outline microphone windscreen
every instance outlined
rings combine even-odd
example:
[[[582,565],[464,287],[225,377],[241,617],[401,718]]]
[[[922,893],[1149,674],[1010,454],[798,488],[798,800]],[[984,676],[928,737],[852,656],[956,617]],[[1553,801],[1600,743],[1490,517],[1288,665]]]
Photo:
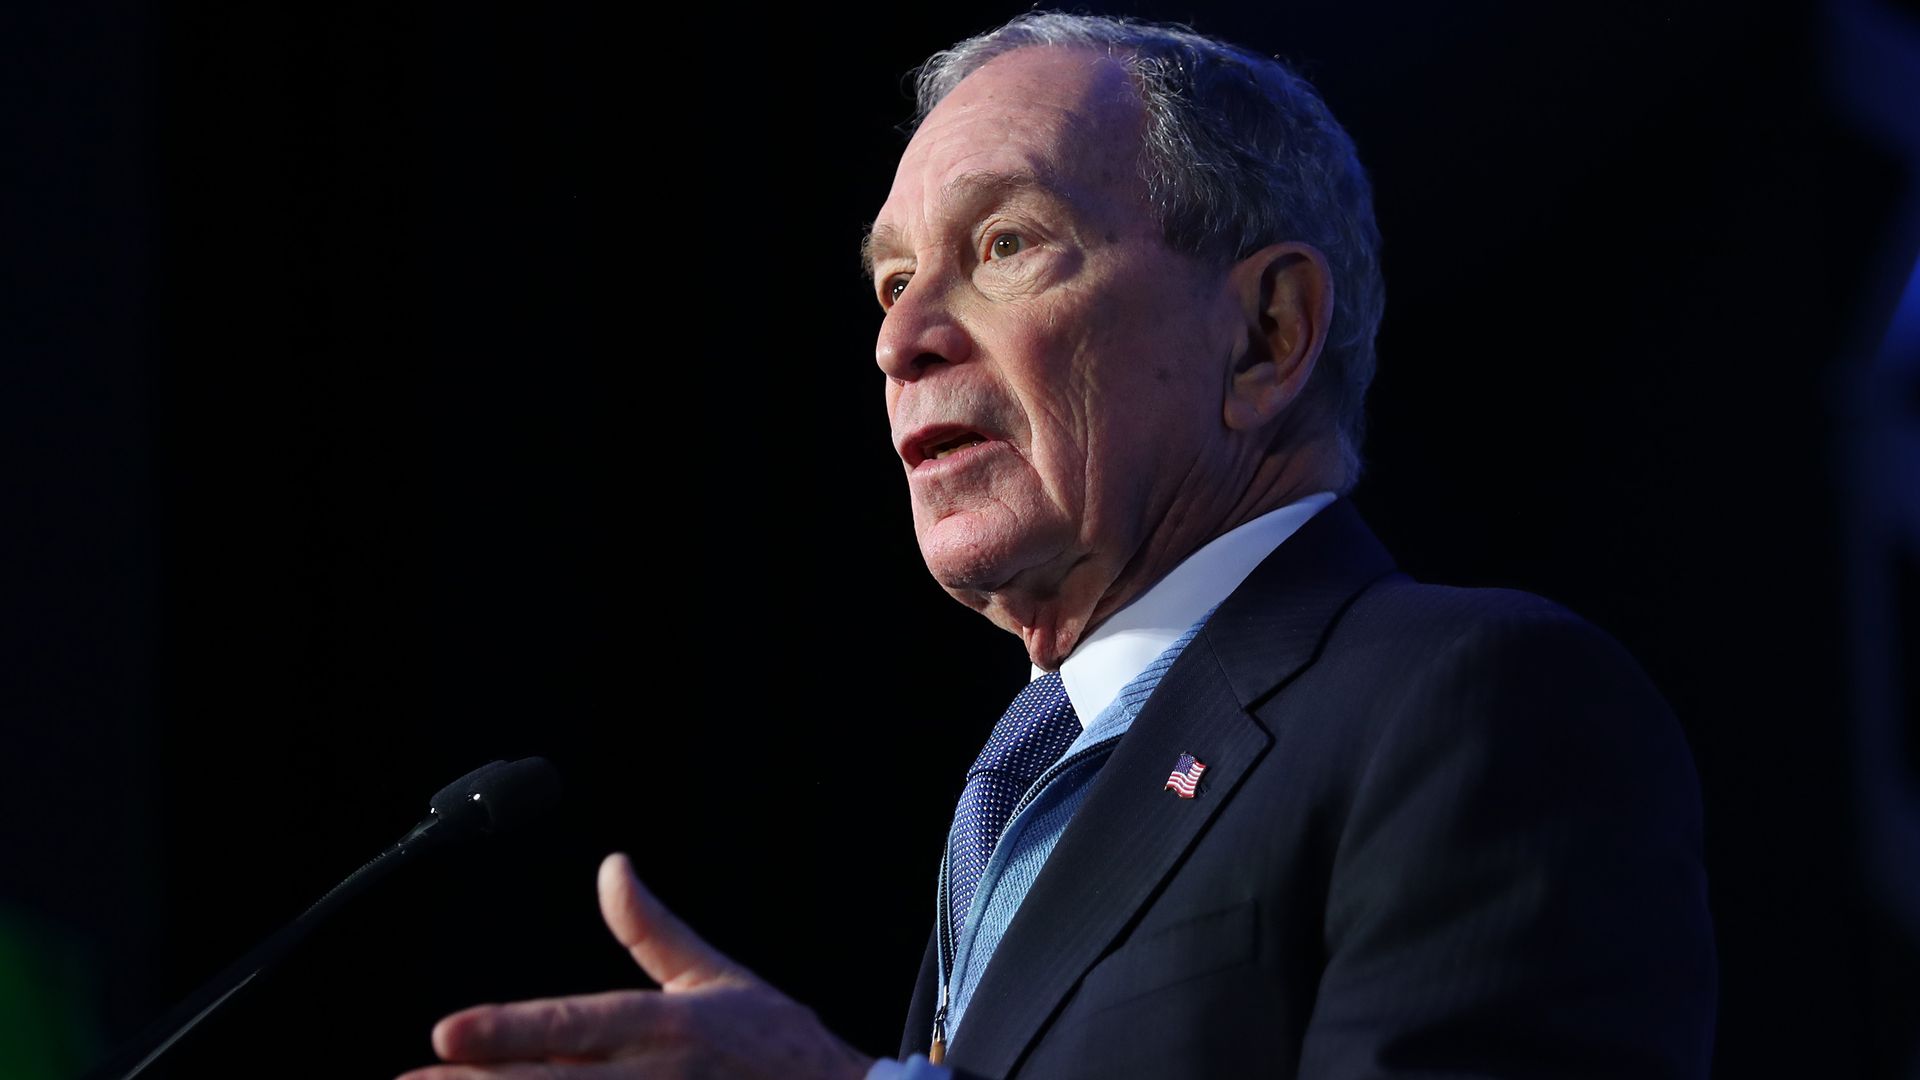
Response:
[[[557,771],[545,758],[531,757],[512,762],[495,761],[472,771],[441,790],[429,802],[436,816],[488,834],[515,827],[543,813],[558,801],[562,785]]]
[[[451,810],[455,804],[465,801],[476,789],[475,785],[484,776],[507,765],[506,761],[494,761],[476,768],[443,788],[429,800],[430,808],[439,813],[445,813]]]

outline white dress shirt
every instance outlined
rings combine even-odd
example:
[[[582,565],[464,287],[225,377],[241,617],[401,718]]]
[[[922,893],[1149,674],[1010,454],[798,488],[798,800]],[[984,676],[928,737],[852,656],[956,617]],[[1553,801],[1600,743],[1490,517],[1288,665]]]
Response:
[[[1077,646],[1060,667],[1061,678],[1083,728],[1106,709],[1124,687],[1204,615],[1224,600],[1256,567],[1302,525],[1337,497],[1333,492],[1320,492],[1303,498],[1243,524],[1204,545],[1153,586],[1103,622]],[[1030,677],[1039,678],[1046,671],[1035,665]]]

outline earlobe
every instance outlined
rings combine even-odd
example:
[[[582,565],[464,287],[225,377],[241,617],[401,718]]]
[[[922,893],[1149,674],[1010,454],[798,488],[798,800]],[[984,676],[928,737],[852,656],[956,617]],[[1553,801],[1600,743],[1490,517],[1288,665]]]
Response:
[[[1292,241],[1268,246],[1242,260],[1230,270],[1232,285],[1241,307],[1246,348],[1235,361],[1228,383],[1223,419],[1231,430],[1254,430],[1268,424],[1296,400],[1307,383],[1323,347],[1332,316],[1333,284],[1325,255],[1312,245]]]
[[[1279,377],[1280,366],[1268,360],[1255,362],[1234,374],[1225,405],[1225,421],[1229,429],[1248,431],[1258,429],[1284,409],[1294,395]]]

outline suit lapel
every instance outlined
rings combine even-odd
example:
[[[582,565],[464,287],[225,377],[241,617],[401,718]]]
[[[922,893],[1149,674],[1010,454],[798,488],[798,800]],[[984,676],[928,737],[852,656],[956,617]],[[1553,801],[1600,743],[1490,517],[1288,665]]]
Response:
[[[1126,736],[1121,739],[1012,920],[969,1003],[949,1056],[956,1066],[992,1077],[1006,1076],[1071,988],[1117,937],[1272,740],[1240,707],[1198,638],[1167,673]],[[1175,761],[1182,752],[1192,752],[1209,766],[1194,799],[1182,799],[1162,789]]]
[[[1262,563],[1214,614],[1200,636],[1211,644],[1221,669],[1243,706],[1250,710],[1296,675],[1315,658],[1335,618],[1369,585],[1394,572],[1394,561],[1346,498],[1342,498],[1327,506]]]
[[[1344,498],[1322,510],[1254,571],[1174,663],[1094,781],[1084,801],[1016,913],[970,1001],[948,1058],[957,1067],[997,1078],[1011,1071],[1079,979],[1111,947],[1272,743],[1274,736],[1247,711],[1310,663],[1335,616],[1370,582],[1393,570],[1391,561]],[[1185,800],[1162,788],[1181,753],[1192,753],[1208,766],[1195,797]],[[908,1028],[907,1042],[923,1050],[925,1036]]]
[[[938,973],[938,940],[939,928],[937,924],[930,937],[912,996],[899,1054],[903,1059],[915,1053],[926,1053],[930,1047],[932,1022],[936,1006]]]

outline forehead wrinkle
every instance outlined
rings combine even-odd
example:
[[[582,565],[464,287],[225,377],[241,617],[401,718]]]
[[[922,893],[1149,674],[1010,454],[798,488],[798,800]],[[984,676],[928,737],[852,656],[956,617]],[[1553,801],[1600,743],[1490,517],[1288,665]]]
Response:
[[[1137,141],[1146,117],[1130,72],[1114,55],[1088,51],[1089,70],[1103,63],[1111,65],[1111,72],[1100,73],[1075,99],[1062,102],[1028,102],[1028,107],[1045,113],[1044,119],[1026,121],[1027,127],[1057,125],[1051,133],[1053,145],[1043,151],[1067,161],[1078,161],[1111,153],[1107,146],[1116,125]],[[939,201],[950,204],[1032,192],[1048,196],[1080,214],[1088,211],[1087,199],[1076,197],[1060,176],[1053,162],[1023,154],[1020,169],[971,169],[948,178],[939,188]],[[885,222],[875,222],[867,228],[860,245],[863,272],[871,278],[878,258],[904,247],[903,231]],[[962,108],[963,114],[981,106],[971,103]],[[1124,115],[1117,118],[1112,111],[1117,107]]]
[[[941,200],[950,203],[969,203],[985,201],[992,198],[1004,198],[1017,194],[1038,193],[1069,203],[1074,202],[1054,179],[1050,168],[1037,167],[1021,171],[1006,171],[990,169],[974,169],[954,176],[941,186]]]

